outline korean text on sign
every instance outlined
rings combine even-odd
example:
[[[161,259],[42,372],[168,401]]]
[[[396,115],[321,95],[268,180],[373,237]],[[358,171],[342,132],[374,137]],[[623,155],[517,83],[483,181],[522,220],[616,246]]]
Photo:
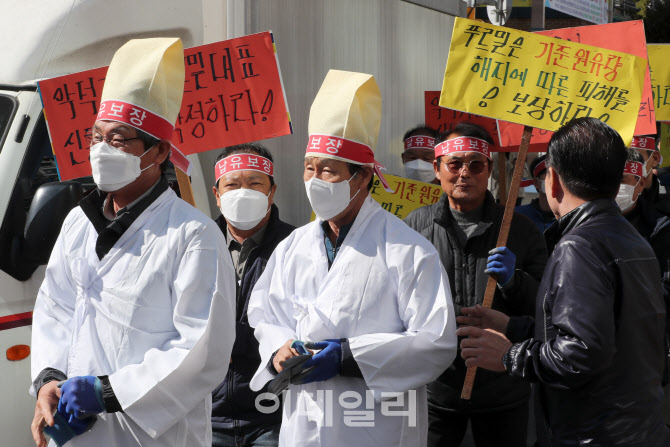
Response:
[[[498,132],[496,120],[489,118],[446,108],[439,106],[440,91],[425,91],[425,124],[441,133],[445,132],[460,122],[467,122],[477,124],[483,127],[490,133],[494,140],[494,144],[497,149],[501,146],[498,137]]]
[[[183,100],[171,142],[185,154],[190,154],[293,133],[280,75],[273,37],[270,31],[183,50],[186,73]],[[107,66],[95,69],[41,81],[39,86],[54,152],[62,181],[91,175],[88,144],[86,138],[97,117]],[[130,117],[139,126],[148,117],[140,112]],[[122,113],[121,109],[112,109],[111,113]]]
[[[605,121],[620,133],[625,142],[629,143],[632,138],[641,98],[646,60],[632,55],[464,19],[456,18],[440,102],[441,106],[548,130],[554,130],[574,118],[591,116]]]
[[[651,45],[650,43],[647,47],[651,72],[652,91],[656,110],[656,119],[659,121],[670,121],[670,45],[666,44],[659,44]]]
[[[420,207],[436,203],[439,199],[443,192],[440,185],[431,184],[408,179],[402,177],[386,174],[385,176],[391,187],[396,192],[392,193],[387,192],[380,183],[377,177],[370,192],[372,197],[385,209],[389,212],[403,219],[412,211]]]

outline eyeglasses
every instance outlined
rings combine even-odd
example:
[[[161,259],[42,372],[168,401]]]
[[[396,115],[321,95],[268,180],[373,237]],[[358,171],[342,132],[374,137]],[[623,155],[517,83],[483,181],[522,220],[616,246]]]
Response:
[[[97,132],[93,132],[86,135],[86,138],[90,146],[106,141],[111,146],[119,149],[124,147],[127,142],[133,140],[140,139],[139,137],[127,138],[119,134],[115,133],[110,133],[105,136]]]
[[[472,174],[478,174],[482,173],[489,163],[479,160],[471,160],[467,165],[468,171]],[[463,169],[466,164],[462,160],[455,159],[443,162],[447,167],[450,172],[454,174],[459,174]]]

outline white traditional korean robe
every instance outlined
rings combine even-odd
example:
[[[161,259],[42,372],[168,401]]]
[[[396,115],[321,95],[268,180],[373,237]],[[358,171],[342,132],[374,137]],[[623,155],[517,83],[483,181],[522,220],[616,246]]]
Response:
[[[101,414],[92,430],[71,440],[67,447],[138,446],[211,446],[211,392],[225,377],[234,340],[235,291],[234,272],[223,235],[215,223],[167,189],[131,225],[103,259],[99,260],[95,250],[97,231],[78,206],[66,218],[52,253],[34,310],[32,341],[32,373],[33,379],[46,367],[57,368],[70,377],[84,375],[108,375],[115,394],[124,412]]]
[[[274,377],[265,369],[271,355],[289,339],[317,341],[336,338],[348,338],[353,356],[365,378],[337,377],[330,380],[303,385],[290,385],[284,405],[280,441],[282,447],[339,446],[355,447],[376,446],[425,446],[427,433],[427,408],[425,384],[437,378],[452,362],[456,353],[455,321],[448,279],[433,245],[397,218],[384,210],[368,196],[329,270],[320,219],[296,230],[277,247],[253,291],[247,316],[260,343],[261,365],[251,383],[252,389],[258,389]],[[388,393],[402,393],[392,400]]]

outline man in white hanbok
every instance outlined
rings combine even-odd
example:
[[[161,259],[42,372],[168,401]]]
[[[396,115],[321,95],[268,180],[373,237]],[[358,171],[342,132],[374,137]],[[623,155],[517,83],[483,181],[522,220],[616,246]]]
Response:
[[[132,40],[117,51],[108,71],[99,113],[91,134],[91,165],[97,186],[66,219],[52,253],[34,310],[32,342],[32,394],[38,397],[32,431],[37,446],[46,446],[45,431],[56,444],[70,447],[91,446],[211,446],[211,391],[225,376],[234,339],[235,293],[234,273],[222,234],[215,223],[175,195],[162,172],[170,152],[170,138],[181,102],[184,79],[183,47],[178,38]]]
[[[425,446],[427,433],[427,409],[425,384],[435,379],[453,361],[456,351],[455,323],[448,279],[434,247],[400,220],[384,210],[368,194],[373,182],[373,171],[379,175],[381,183],[388,187],[374,158],[381,117],[381,95],[372,75],[330,70],[312,106],[309,125],[310,138],[305,161],[304,178],[308,196],[317,217],[315,221],[296,230],[277,247],[253,291],[248,312],[249,321],[259,342],[262,362],[250,386],[257,390],[284,370],[283,363],[296,356],[303,341],[316,352],[303,366],[303,373],[294,377],[285,396],[279,446]]]

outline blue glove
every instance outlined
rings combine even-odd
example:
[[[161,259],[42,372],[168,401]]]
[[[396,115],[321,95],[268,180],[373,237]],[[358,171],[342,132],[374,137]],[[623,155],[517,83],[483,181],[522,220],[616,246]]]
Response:
[[[105,410],[102,393],[102,385],[100,379],[94,376],[79,376],[68,379],[61,387],[61,395],[58,406],[58,411],[64,414],[69,414],[78,419],[82,419],[89,415],[98,414]]]
[[[90,417],[81,420],[75,418],[71,415],[57,411],[54,415],[54,426],[45,426],[43,430],[45,434],[52,438],[58,447],[61,447],[73,438],[89,430],[96,421],[96,417]]]
[[[292,383],[303,384],[320,381],[328,380],[338,375],[341,369],[341,361],[342,355],[340,339],[331,339],[319,342],[307,342],[303,345],[307,348],[321,351],[311,356],[313,357],[303,364],[303,371],[309,368],[313,368],[310,372]]]
[[[485,273],[494,274],[497,276],[497,282],[503,286],[505,286],[512,278],[514,273],[516,256],[506,247],[500,247],[490,250]]]

